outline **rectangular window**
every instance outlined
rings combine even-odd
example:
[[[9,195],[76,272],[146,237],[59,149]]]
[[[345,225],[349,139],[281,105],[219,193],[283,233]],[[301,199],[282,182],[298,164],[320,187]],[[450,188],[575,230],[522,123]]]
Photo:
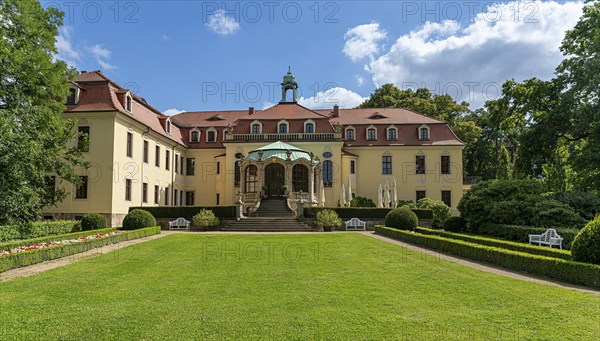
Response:
[[[179,203],[180,201],[180,206],[183,206],[184,204],[184,192],[182,189],[180,192],[180,198]]]
[[[187,158],[187,166],[186,164],[187,175],[195,175],[195,158]]]
[[[177,173],[178,173],[179,167],[179,155],[177,154],[175,154],[175,167],[174,172]]]
[[[355,130],[353,129],[347,129],[346,132],[346,140],[355,140]]]
[[[154,188],[154,203],[158,205],[159,203],[160,191],[160,187],[157,185],[155,185]]]
[[[355,174],[355,162],[356,161],[352,160],[350,162],[350,172],[351,174]]]
[[[160,146],[156,146],[155,149],[155,165],[156,167],[160,167]]]
[[[425,174],[425,156],[423,155],[417,155],[416,158],[416,164],[415,168],[416,170],[416,174]]]
[[[148,163],[148,153],[149,145],[148,141],[144,140],[143,143],[143,161],[144,163]]]
[[[220,162],[217,162],[216,167],[216,174],[220,174]]]
[[[75,199],[87,199],[88,197],[88,176],[80,176],[80,183],[76,188],[75,195]]]
[[[189,206],[194,206],[195,192],[191,191],[186,191],[186,205]]]
[[[170,169],[170,151],[168,150],[166,150],[166,156],[165,169],[168,170]]]
[[[72,105],[76,104],[76,94],[77,90],[74,88],[70,88],[69,90],[69,94],[67,98],[66,104],[68,105]]]
[[[425,198],[426,196],[426,191],[425,191],[420,190],[416,191],[416,202],[417,202],[421,199]]]
[[[165,206],[169,206],[170,189],[171,188],[167,187],[165,189]]]
[[[444,203],[449,207],[451,207],[452,206],[451,191],[447,190],[442,190],[441,193],[441,198]]]
[[[147,203],[148,193],[148,185],[147,183],[143,183],[143,190],[142,197],[143,203]]]
[[[184,175],[184,157],[182,156],[180,156],[180,174]]]
[[[90,127],[88,126],[80,126],[82,127],[78,127],[78,140],[77,147],[80,152],[89,152],[89,146],[90,140],[89,142],[90,134]]]
[[[388,131],[388,140],[397,140],[397,130],[394,128],[390,128]]]
[[[450,174],[450,156],[446,155],[442,155],[444,156],[441,156],[441,174]]]
[[[127,135],[127,150],[126,152],[128,157],[133,157],[133,134],[130,132],[128,132]]]
[[[177,206],[178,204],[178,191],[176,188],[174,191],[174,203],[173,201],[174,206]]]
[[[382,174],[392,174],[392,157],[390,156],[383,156],[382,159]]]
[[[216,204],[217,206],[220,205],[220,195],[218,192],[216,195]]]
[[[371,128],[367,129],[367,140],[376,140],[376,130],[374,128]]]
[[[132,185],[132,180],[130,179],[126,179],[125,182],[125,200],[127,201],[131,201]]]

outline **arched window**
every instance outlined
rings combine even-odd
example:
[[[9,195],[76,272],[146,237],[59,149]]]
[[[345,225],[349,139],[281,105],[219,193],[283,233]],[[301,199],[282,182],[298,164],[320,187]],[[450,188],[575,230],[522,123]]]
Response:
[[[333,181],[333,164],[331,160],[325,160],[323,163],[322,167],[323,183],[325,187],[332,187]]]
[[[306,123],[305,126],[305,133],[314,133],[314,124],[312,123]]]
[[[257,191],[257,173],[258,175],[257,167],[254,165],[249,165],[245,170],[245,177],[244,192],[249,193],[256,193]]]
[[[240,187],[240,168],[239,161],[235,161],[234,166],[234,187]]]
[[[216,132],[213,128],[213,130],[208,130],[207,133],[207,142],[216,142]]]
[[[126,108],[125,106],[126,111],[130,112],[131,114],[132,108],[132,99],[130,95],[128,93],[126,96]]]
[[[355,129],[353,128],[347,128],[346,131],[346,140],[355,140]]]
[[[388,140],[396,140],[398,139],[397,132],[397,128],[393,127],[389,127],[387,130]]]
[[[292,184],[293,192],[297,192],[301,191],[307,193],[309,188],[308,179],[309,179],[308,174],[308,169],[306,166],[298,164],[298,165],[293,166],[292,171]]]
[[[425,126],[422,126],[419,130],[419,139],[422,140],[428,140],[431,138],[429,137],[430,133],[429,128]]]
[[[367,128],[367,140],[376,140],[377,138],[376,133],[376,129],[374,127],[371,127]]]
[[[191,132],[190,142],[193,143],[198,143],[199,141],[200,134],[199,131],[195,130]]]
[[[166,124],[166,131],[169,135],[171,132],[171,123],[169,119],[167,119]]]
[[[260,134],[261,132],[261,128],[260,124],[256,123],[255,123],[251,125],[251,134]]]
[[[281,134],[287,134],[288,132],[288,124],[286,123],[279,123],[278,126],[278,133]]]

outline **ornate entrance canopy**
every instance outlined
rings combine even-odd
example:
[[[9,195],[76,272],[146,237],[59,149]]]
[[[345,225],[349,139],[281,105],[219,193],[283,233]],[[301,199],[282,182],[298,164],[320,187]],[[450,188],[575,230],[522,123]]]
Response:
[[[298,199],[300,195],[311,204],[319,203],[314,193],[318,193],[320,181],[315,181],[321,177],[320,161],[313,153],[283,142],[278,141],[251,151],[246,158],[240,161],[242,181],[245,185],[240,187],[245,190],[244,201],[257,201],[262,196],[275,196],[284,195],[292,199]],[[245,176],[249,174],[256,174],[257,178]]]

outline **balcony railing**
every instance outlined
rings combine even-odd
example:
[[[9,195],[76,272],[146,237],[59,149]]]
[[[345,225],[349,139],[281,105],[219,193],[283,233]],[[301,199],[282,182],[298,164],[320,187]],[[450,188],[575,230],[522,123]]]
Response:
[[[226,134],[225,139],[227,141],[281,141],[300,140],[311,141],[332,140],[341,139],[341,133],[288,133],[284,134],[274,133],[266,133],[264,134]]]

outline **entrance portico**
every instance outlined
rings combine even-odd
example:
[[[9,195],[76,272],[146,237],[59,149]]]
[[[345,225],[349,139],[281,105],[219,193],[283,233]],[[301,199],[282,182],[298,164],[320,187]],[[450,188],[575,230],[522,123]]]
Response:
[[[245,203],[249,205],[257,202],[264,197],[286,197],[292,201],[297,200],[301,198],[305,200],[307,205],[315,205],[319,204],[316,193],[320,191],[320,184],[321,170],[319,158],[308,152],[292,145],[278,141],[251,151],[247,156],[238,160],[240,165],[240,187]]]

